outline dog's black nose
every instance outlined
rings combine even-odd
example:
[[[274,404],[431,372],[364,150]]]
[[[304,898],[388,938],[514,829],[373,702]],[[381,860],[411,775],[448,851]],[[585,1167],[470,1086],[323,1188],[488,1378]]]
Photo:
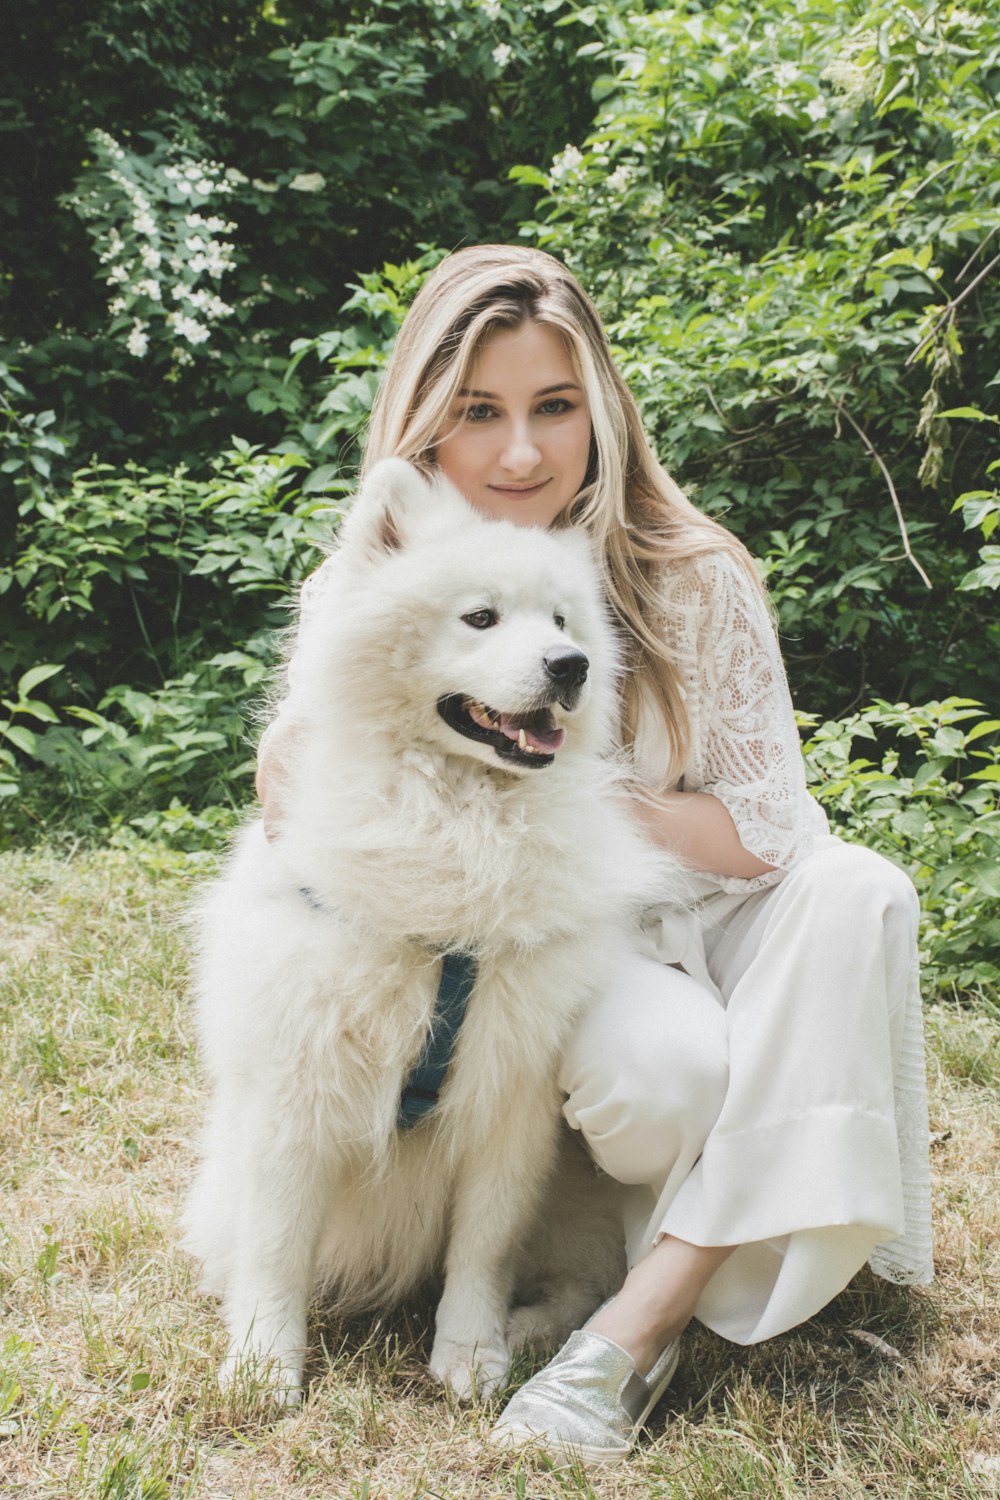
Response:
[[[574,690],[580,688],[586,680],[589,668],[589,660],[581,651],[568,647],[563,649],[553,649],[543,658],[544,666],[549,676],[561,690]]]

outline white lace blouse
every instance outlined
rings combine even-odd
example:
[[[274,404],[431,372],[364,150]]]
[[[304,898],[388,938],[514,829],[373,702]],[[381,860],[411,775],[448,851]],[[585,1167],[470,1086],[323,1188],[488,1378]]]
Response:
[[[662,611],[660,627],[682,678],[690,727],[690,748],[679,790],[707,792],[723,803],[733,819],[744,847],[775,870],[752,878],[712,877],[718,888],[741,894],[775,884],[789,867],[810,851],[814,834],[827,831],[826,815],[807,791],[799,738],[779,646],[763,596],[737,558],[723,551],[707,553],[665,571],[661,587]],[[637,768],[648,783],[662,788],[667,754],[666,737],[659,714],[650,708],[643,716],[637,738]]]

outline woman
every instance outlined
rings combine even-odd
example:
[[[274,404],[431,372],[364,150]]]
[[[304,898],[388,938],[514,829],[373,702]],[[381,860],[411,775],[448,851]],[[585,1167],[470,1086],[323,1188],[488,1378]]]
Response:
[[[724,527],[698,513],[655,461],[633,399],[611,360],[600,317],[574,278],[552,256],[523,247],[481,246],[450,255],[424,285],[406,318],[373,412],[364,467],[391,453],[447,475],[478,510],[525,525],[585,527],[593,538],[626,652],[621,738],[634,754],[636,811],[650,834],[690,866],[700,901],[695,914],[650,911],[640,945],[620,963],[616,983],[579,1027],[562,1065],[565,1117],[606,1171],[627,1185],[629,1271],[623,1287],[512,1400],[492,1434],[501,1446],[540,1440],[547,1450],[607,1464],[624,1458],[676,1367],[678,1338],[691,1318],[744,1345],[781,1332],[817,1313],[866,1262],[894,1281],[920,1283],[931,1276],[926,1106],[913,887],[891,863],[832,836],[806,787],[787,684],[762,588],[747,552]],[[295,730],[279,717],[261,743],[259,785],[270,825],[280,818],[281,739]],[[328,577],[321,568],[303,594],[307,624],[310,595]]]

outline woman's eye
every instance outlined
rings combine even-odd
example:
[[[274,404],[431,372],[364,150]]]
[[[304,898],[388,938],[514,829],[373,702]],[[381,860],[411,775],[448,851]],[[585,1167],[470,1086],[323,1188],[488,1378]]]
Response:
[[[464,623],[477,630],[484,630],[496,625],[499,619],[498,613],[494,610],[489,608],[485,608],[465,614],[461,617]]]
[[[572,409],[571,403],[562,398],[553,398],[542,403],[538,410],[544,415],[560,415]]]
[[[557,612],[553,617],[555,625],[561,630],[565,628],[565,617]]]
[[[465,420],[472,422],[481,422],[489,419],[493,414],[493,408],[484,403],[479,403],[465,409]]]

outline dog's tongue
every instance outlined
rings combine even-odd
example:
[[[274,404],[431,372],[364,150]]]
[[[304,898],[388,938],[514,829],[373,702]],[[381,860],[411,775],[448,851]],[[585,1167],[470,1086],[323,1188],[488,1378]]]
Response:
[[[543,728],[536,726],[512,716],[500,715],[499,730],[512,741],[519,742],[522,734],[526,742],[535,748],[548,753],[554,753],[560,748],[565,738],[565,730],[559,727]]]

